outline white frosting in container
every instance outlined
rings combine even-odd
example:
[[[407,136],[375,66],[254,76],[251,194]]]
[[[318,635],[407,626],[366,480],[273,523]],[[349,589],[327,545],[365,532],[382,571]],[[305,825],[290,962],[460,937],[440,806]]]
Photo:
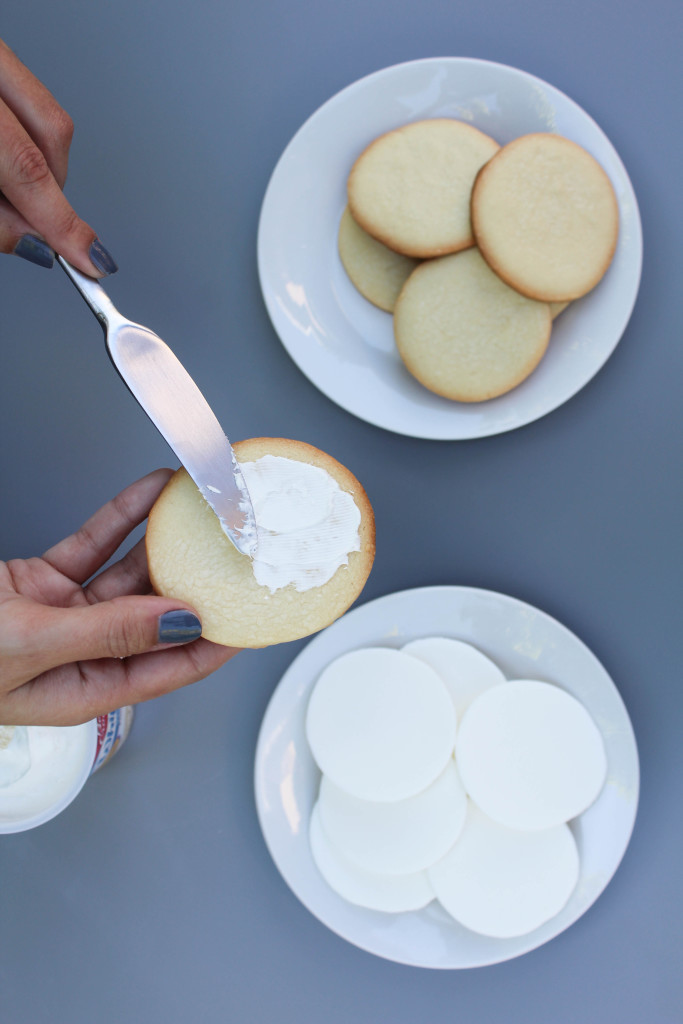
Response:
[[[3,727],[3,732],[10,741],[0,749],[0,831],[12,831],[40,823],[67,804],[86,780],[92,767],[96,740],[96,724],[89,722],[82,725],[62,727],[46,726],[17,727],[8,738],[11,727]],[[13,770],[21,759],[21,774]],[[5,772],[2,765],[3,760],[7,762]]]
[[[299,591],[321,586],[330,580],[338,569],[348,563],[350,553],[360,550],[359,528],[361,515],[352,495],[342,490],[336,480],[321,467],[278,456],[267,455],[255,461],[241,464],[254,509],[258,540],[252,563],[256,581],[273,592],[291,584]]]
[[[31,765],[27,726],[0,726],[0,789],[14,783],[27,773]]]

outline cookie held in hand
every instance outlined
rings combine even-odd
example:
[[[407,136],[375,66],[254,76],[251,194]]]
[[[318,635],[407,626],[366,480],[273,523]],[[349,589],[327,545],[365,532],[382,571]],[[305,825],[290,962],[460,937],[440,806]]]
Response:
[[[146,540],[150,578],[157,593],[189,602],[200,614],[205,638],[227,646],[257,648],[304,637],[325,627],[345,612],[361,592],[372,567],[375,550],[374,513],[363,488],[351,472],[329,455],[306,443],[278,438],[257,438],[236,443],[233,447],[251,495],[258,531],[258,546],[253,560],[237,551],[222,530],[218,519],[182,467],[171,479],[150,512]]]

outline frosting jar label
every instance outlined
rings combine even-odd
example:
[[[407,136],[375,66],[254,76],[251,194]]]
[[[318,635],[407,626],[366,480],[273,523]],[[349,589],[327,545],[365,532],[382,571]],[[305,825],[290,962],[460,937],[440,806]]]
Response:
[[[90,774],[94,773],[112,758],[128,736],[132,724],[134,712],[133,707],[126,706],[122,708],[97,717],[97,739],[95,755]]]

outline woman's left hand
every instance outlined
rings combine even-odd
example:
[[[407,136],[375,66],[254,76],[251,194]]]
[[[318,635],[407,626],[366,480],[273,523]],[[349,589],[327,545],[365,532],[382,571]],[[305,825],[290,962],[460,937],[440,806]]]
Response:
[[[145,701],[206,677],[231,657],[236,651],[200,638],[201,626],[197,613],[187,603],[152,595],[143,538],[119,561],[99,572],[133,528],[143,521],[172,472],[159,469],[131,485],[92,516],[78,532],[55,545],[40,558],[0,562],[0,723],[66,725],[79,723],[124,705]]]

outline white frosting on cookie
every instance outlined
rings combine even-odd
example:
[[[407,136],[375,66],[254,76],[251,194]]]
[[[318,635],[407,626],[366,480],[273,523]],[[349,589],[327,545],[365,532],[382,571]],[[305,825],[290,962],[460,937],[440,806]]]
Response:
[[[254,509],[258,538],[252,564],[256,581],[273,592],[291,584],[299,591],[321,586],[331,579],[339,568],[347,563],[350,553],[360,550],[359,529],[361,514],[351,494],[342,490],[334,478],[320,467],[278,456],[266,455],[254,461],[241,464]]]

